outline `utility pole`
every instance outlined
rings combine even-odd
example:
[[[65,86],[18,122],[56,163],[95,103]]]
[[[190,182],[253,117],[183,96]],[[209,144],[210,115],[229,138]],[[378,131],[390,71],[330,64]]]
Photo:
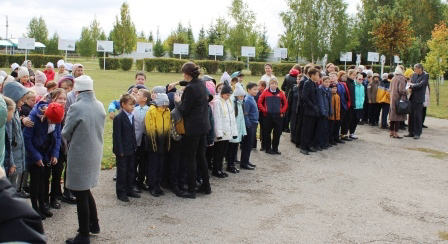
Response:
[[[159,26],[157,26],[157,37],[156,41],[158,41],[159,37]]]
[[[6,34],[5,39],[8,39],[8,25],[9,27],[8,22],[8,16],[6,16]],[[5,48],[6,51],[6,54],[8,54],[8,46],[6,46],[6,50]]]

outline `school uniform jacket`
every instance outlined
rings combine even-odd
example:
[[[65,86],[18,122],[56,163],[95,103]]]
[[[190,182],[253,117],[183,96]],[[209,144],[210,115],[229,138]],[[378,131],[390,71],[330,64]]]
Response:
[[[136,122],[131,122],[128,116],[124,110],[123,110],[114,118],[113,123],[113,151],[115,155],[132,156],[137,149],[137,144],[134,123]]]
[[[303,111],[304,116],[313,117],[319,117],[319,111],[317,101],[317,84],[311,80],[307,80],[304,84],[301,99],[301,103],[302,101],[304,105],[304,113]]]

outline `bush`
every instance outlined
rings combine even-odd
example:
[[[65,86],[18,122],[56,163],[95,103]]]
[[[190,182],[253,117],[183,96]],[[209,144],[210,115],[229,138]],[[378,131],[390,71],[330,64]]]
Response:
[[[111,58],[107,57],[106,59],[105,57],[106,62],[105,66],[106,70],[118,70],[120,67],[120,59],[116,58]],[[100,69],[103,69],[104,67],[104,58],[99,58],[99,63]]]
[[[172,72],[181,72],[182,65],[188,61],[184,60],[171,58],[146,58],[148,59],[144,59],[145,65],[145,69],[148,73],[149,72],[153,71],[155,69],[159,72],[167,73]]]
[[[63,59],[64,59],[64,56],[54,55],[52,55],[29,54],[26,59],[30,60],[35,68],[40,68],[45,67],[45,65],[49,62],[51,62],[56,66],[58,60]],[[13,63],[18,63],[20,66],[25,60],[25,55],[10,55],[0,54],[0,67],[9,67]]]
[[[216,74],[218,70],[219,65],[219,61],[203,60],[199,60],[201,61],[196,61],[194,62],[202,68],[203,68],[205,73],[210,74]]]
[[[277,78],[286,76],[295,64],[296,63],[271,63],[273,67],[273,72]],[[265,74],[264,67],[266,63],[262,62],[251,62],[250,65],[251,75],[256,76],[261,76]]]
[[[223,61],[219,63],[219,68],[221,71],[222,72],[228,72],[230,76],[233,72],[243,70],[246,64],[240,61]]]
[[[136,60],[136,66],[137,70],[142,71],[143,69],[143,64],[144,60],[142,59],[138,60]]]
[[[249,64],[249,68],[251,72],[251,75],[256,76],[262,76],[264,73],[265,75],[264,68],[265,63],[257,62],[252,62]]]
[[[123,71],[127,71],[131,70],[133,63],[133,59],[131,58],[121,58],[120,61],[120,67]]]

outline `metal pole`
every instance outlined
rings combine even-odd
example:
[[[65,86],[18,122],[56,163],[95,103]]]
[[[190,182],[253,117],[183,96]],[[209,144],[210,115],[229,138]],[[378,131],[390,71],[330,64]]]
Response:
[[[179,54],[180,56],[180,60],[181,58],[181,54]]]
[[[25,60],[27,60],[27,49],[24,50],[26,50],[25,55]]]
[[[215,62],[217,60],[216,55],[215,53]]]
[[[247,56],[247,68],[249,71],[249,56]]]
[[[8,22],[8,16],[6,16],[6,35],[5,39],[8,39],[8,25],[9,27]],[[5,48],[6,51],[6,54],[8,54],[8,46],[6,46],[6,50]]]
[[[346,60],[345,63],[345,71],[347,71],[346,66]]]
[[[65,56],[65,62],[67,62],[67,51],[66,49]]]
[[[104,51],[103,54],[104,52],[104,57],[103,70],[107,70],[105,68],[106,64],[105,66],[106,60],[105,61],[106,56]]]

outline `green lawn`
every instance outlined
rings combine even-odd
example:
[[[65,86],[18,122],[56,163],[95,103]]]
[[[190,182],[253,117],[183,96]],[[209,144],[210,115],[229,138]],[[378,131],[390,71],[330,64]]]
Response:
[[[85,66],[85,73],[92,77],[97,98],[103,103],[106,110],[107,110],[108,105],[112,100],[117,99],[125,92],[130,85],[134,84],[135,70],[131,71],[104,71],[99,69],[98,60],[86,59],[80,59],[78,60],[69,60],[73,63],[80,62]],[[428,116],[443,118],[448,118],[448,82],[443,86],[441,86],[440,99],[440,105],[436,106],[436,98],[433,84],[431,84],[431,104],[428,110]],[[103,163],[103,169],[109,169],[115,166],[115,158],[112,152],[112,122],[108,117],[107,119],[104,137],[105,141]],[[155,86],[164,85],[184,79],[181,73],[163,73],[153,72],[147,74],[147,79],[146,84],[151,89]],[[256,82],[262,77],[256,76],[250,76],[250,71],[243,71],[247,74],[244,79],[244,83],[251,82]],[[219,82],[221,74],[211,75]],[[283,77],[278,77],[280,84],[283,82]],[[4,69],[9,72],[8,68]]]

